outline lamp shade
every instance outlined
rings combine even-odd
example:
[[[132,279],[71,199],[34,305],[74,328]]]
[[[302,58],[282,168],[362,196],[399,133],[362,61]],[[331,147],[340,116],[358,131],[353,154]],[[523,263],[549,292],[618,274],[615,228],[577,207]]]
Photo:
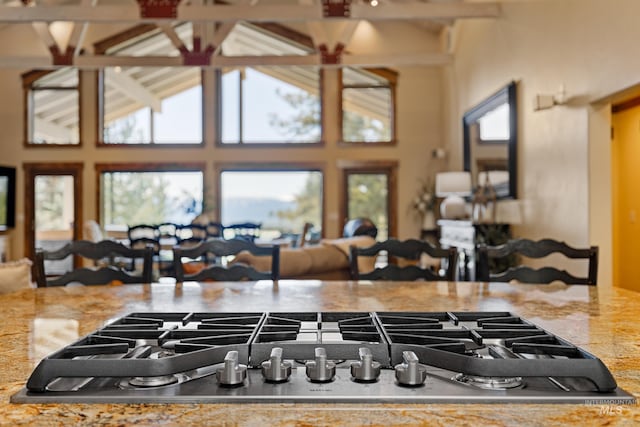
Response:
[[[472,191],[471,176],[469,172],[463,171],[454,171],[452,172],[445,172],[437,173],[435,177],[435,188],[436,196],[443,197],[454,195],[460,196],[462,197],[470,195]]]

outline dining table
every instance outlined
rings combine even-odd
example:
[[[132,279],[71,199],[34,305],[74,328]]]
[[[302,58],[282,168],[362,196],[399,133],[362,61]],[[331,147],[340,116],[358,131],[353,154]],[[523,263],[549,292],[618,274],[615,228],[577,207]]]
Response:
[[[414,282],[293,280],[242,282],[183,282],[163,280],[148,284],[56,287],[27,289],[0,295],[0,305],[3,314],[0,329],[3,344],[0,348],[0,425],[75,425],[135,425],[139,426],[186,425],[309,426],[313,425],[350,426],[428,425],[465,426],[469,425],[516,426],[564,425],[589,426],[640,425],[640,409],[637,405],[509,403],[301,403],[282,402],[248,403],[11,403],[11,396],[23,389],[29,376],[41,359],[127,313],[162,312],[188,312],[343,311],[371,312],[388,311],[469,311],[512,312],[596,355],[610,370],[620,387],[635,396],[640,396],[640,294],[614,286],[547,285],[471,282]]]

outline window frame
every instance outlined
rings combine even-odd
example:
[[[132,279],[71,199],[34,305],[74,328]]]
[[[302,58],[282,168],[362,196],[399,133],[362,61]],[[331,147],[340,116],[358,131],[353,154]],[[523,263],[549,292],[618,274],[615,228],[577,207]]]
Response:
[[[397,144],[397,90],[398,72],[387,68],[374,68],[360,67],[360,69],[387,80],[388,85],[349,85],[345,86],[343,83],[343,69],[339,67],[337,80],[338,90],[338,121],[337,125],[339,134],[339,138],[338,145],[343,147],[364,146],[370,147],[373,146],[393,146]],[[388,88],[389,88],[391,100],[390,101],[390,135],[391,137],[389,141],[345,141],[343,130],[343,119],[344,115],[343,102],[343,93],[344,89]],[[353,69],[359,67],[349,67]]]
[[[39,148],[43,147],[50,148],[71,148],[82,147],[83,143],[83,123],[82,100],[83,97],[82,90],[85,73],[81,70],[71,66],[64,68],[69,68],[75,70],[78,78],[78,82],[77,86],[60,87],[52,86],[35,87],[36,82],[40,79],[59,70],[60,69],[44,70],[31,70],[21,75],[23,92],[23,146],[29,148]],[[35,143],[30,136],[34,133],[35,124],[33,114],[33,103],[31,99],[31,92],[40,90],[54,90],[77,91],[78,127],[78,143]]]
[[[216,163],[214,166],[214,173],[216,180],[216,189],[215,212],[216,218],[221,219],[222,193],[222,183],[221,176],[223,172],[319,172],[322,174],[321,215],[321,237],[325,237],[326,231],[325,225],[327,192],[326,187],[327,178],[326,175],[326,167],[324,163],[312,162],[271,163],[269,164],[247,163],[240,163],[230,162],[228,163]]]

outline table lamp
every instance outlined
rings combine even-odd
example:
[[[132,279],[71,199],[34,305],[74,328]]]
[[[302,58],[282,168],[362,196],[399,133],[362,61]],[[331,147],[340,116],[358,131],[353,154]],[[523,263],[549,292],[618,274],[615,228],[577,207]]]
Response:
[[[465,171],[450,171],[436,174],[435,181],[435,191],[437,197],[445,197],[440,206],[440,213],[442,218],[449,219],[457,219],[469,217],[467,210],[467,204],[464,198],[472,194],[471,176],[469,172]]]

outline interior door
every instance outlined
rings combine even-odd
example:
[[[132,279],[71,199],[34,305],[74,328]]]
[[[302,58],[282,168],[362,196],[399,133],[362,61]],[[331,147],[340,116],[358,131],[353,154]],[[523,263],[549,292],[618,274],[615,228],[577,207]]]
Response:
[[[613,110],[612,119],[613,132],[612,145],[612,195],[613,207],[612,211],[613,229],[613,281],[614,285],[640,292],[640,286],[637,279],[640,272],[640,265],[637,261],[637,255],[640,251],[640,196],[638,190],[638,182],[640,178],[640,169],[637,162],[640,157],[640,131],[638,124],[640,117],[640,107],[636,106],[632,108],[617,108]]]
[[[24,164],[25,172],[26,190],[25,225],[25,255],[31,259],[35,258],[36,247],[49,250],[60,248],[70,241],[79,239],[81,235],[82,224],[81,175],[83,163],[45,164],[32,164]],[[73,260],[63,260],[46,266],[46,272],[61,272],[69,270],[72,266]]]

